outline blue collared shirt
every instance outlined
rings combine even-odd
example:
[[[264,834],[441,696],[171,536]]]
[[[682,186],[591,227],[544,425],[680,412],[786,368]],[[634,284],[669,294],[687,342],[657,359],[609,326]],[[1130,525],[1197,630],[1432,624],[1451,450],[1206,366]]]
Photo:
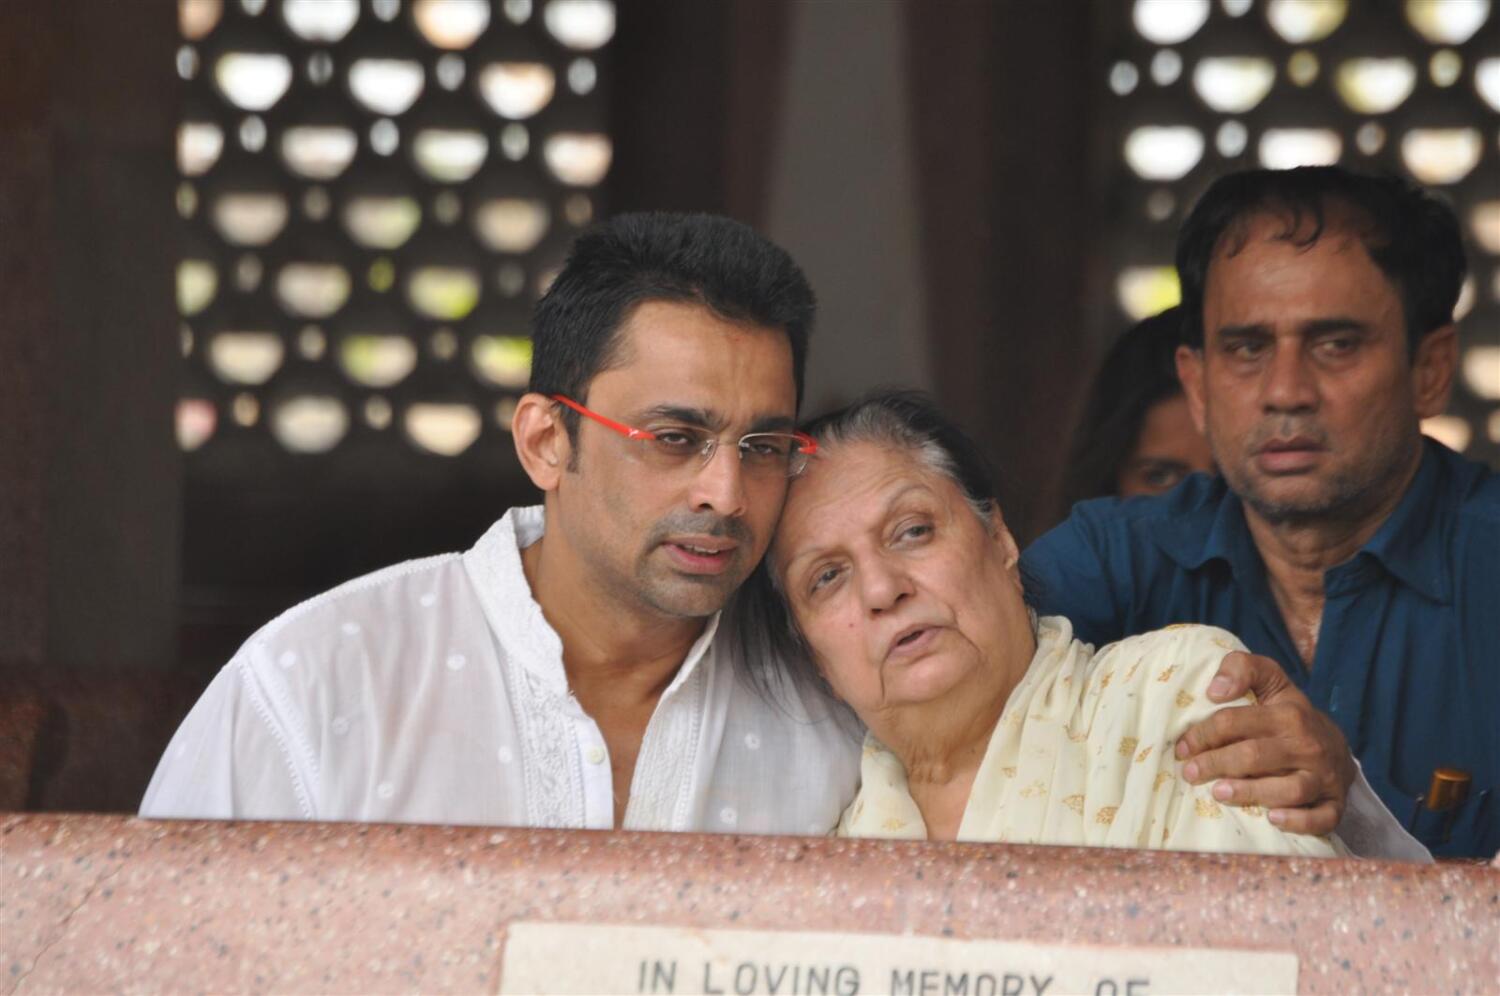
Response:
[[[1324,572],[1325,602],[1313,666],[1304,666],[1279,612],[1237,496],[1219,479],[1195,474],[1165,496],[1080,502],[1066,521],[1036,541],[1023,556],[1040,613],[1067,616],[1081,639],[1100,645],[1174,623],[1195,622],[1220,626],[1237,634],[1252,651],[1276,659],[1313,703],[1338,723],[1376,793],[1438,855],[1493,856],[1500,848],[1500,477],[1428,440],[1421,464],[1405,496],[1373,537],[1349,560]],[[1468,801],[1448,820],[1418,809],[1435,767],[1461,768],[1473,777]]]

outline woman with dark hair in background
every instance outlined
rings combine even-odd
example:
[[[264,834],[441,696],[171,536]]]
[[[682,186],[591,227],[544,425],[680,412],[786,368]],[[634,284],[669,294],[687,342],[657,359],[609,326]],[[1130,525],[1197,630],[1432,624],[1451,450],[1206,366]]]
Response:
[[[1167,492],[1192,472],[1213,473],[1215,468],[1207,441],[1193,423],[1176,372],[1175,353],[1180,340],[1181,308],[1175,307],[1136,323],[1117,340],[1104,359],[1089,392],[1087,406],[1075,433],[1066,466],[1062,493],[1064,514],[1077,502],[1096,497],[1149,495]]]

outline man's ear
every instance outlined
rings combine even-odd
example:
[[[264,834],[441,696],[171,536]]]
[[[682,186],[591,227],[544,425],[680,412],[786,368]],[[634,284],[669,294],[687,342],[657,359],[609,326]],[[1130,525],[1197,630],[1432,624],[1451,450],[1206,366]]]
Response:
[[[1414,407],[1419,418],[1426,418],[1443,413],[1447,409],[1458,360],[1458,339],[1455,326],[1450,323],[1426,334],[1419,342],[1413,359],[1411,372]]]
[[[1206,427],[1204,397],[1204,354],[1202,349],[1182,345],[1177,348],[1175,356],[1178,378],[1183,388],[1193,422],[1200,434],[1206,434]]]
[[[537,393],[527,393],[518,402],[512,419],[511,430],[517,454],[523,468],[534,484],[545,493],[555,490],[571,457],[571,445],[556,402],[544,395]]]

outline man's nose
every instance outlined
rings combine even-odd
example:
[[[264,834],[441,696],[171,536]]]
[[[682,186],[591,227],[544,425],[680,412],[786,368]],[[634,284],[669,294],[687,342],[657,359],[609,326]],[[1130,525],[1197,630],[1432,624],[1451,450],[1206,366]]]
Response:
[[[722,516],[740,516],[746,512],[746,494],[744,484],[744,473],[738,448],[734,443],[720,444],[715,447],[707,461],[695,472],[689,501],[695,509],[715,512]]]
[[[1262,398],[1264,406],[1268,411],[1282,412],[1305,411],[1317,407],[1318,395],[1315,373],[1310,366],[1311,362],[1301,349],[1289,344],[1275,347],[1266,368],[1262,385]]]

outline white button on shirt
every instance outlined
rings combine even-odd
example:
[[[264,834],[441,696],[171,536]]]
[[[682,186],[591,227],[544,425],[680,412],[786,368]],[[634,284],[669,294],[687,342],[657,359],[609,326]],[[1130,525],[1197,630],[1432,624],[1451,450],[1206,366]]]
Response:
[[[149,817],[381,821],[606,829],[613,825],[613,779],[600,730],[570,694],[561,658],[561,642],[532,599],[518,552],[542,535],[544,520],[541,507],[509,511],[469,552],[409,562],[360,578],[293,608],[257,632],[219,673],[177,732],[147,791],[140,814]],[[842,728],[815,697],[768,702],[743,679],[727,652],[713,643],[718,618],[711,620],[659,702],[641,743],[623,826],[630,829],[799,834],[830,829],[853,796],[859,764],[858,732]]]

